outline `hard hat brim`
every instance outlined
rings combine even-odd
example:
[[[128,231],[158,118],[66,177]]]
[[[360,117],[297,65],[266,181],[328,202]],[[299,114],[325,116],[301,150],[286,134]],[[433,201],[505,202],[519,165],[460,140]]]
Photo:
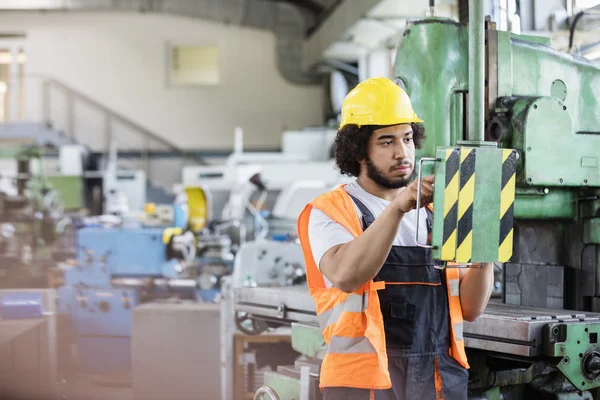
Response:
[[[410,119],[400,119],[391,123],[386,123],[385,125],[371,124],[362,124],[351,121],[344,121],[340,124],[339,129],[340,130],[344,128],[345,126],[350,125],[355,125],[359,128],[363,126],[373,126],[371,125],[380,126],[391,126],[403,124],[414,123],[423,123],[424,121],[418,118],[412,118]]]

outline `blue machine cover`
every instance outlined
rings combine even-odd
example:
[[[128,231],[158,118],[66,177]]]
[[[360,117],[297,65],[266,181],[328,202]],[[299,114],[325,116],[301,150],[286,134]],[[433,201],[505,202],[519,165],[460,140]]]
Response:
[[[10,319],[30,319],[43,317],[43,301],[42,294],[38,292],[15,292],[13,293],[6,293],[1,296],[0,305],[0,312],[1,318],[5,320]]]

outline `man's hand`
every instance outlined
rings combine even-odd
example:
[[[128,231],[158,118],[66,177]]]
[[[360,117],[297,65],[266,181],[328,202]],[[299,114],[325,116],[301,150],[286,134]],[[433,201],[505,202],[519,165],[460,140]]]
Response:
[[[406,187],[400,190],[393,202],[400,212],[405,213],[409,212],[411,210],[416,208],[417,198],[417,186],[419,182],[415,180]],[[420,206],[423,207],[427,205],[433,201],[433,192],[434,176],[429,176],[421,179],[421,193]]]

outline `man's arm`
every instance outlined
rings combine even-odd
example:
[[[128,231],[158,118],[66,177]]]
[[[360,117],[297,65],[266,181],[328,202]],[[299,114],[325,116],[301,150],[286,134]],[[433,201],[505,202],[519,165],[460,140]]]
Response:
[[[460,270],[460,297],[463,316],[464,320],[471,322],[481,315],[485,309],[489,300],[493,289],[494,275],[494,268],[493,263],[486,263],[477,268],[464,268]]]
[[[416,204],[417,184],[416,180],[398,193],[396,197],[376,219],[370,227],[358,237],[347,243],[335,246],[328,250],[321,259],[319,267],[321,271],[335,287],[347,293],[355,291],[367,282],[373,279],[381,268],[389,253],[398,231],[400,222],[406,212],[414,208]],[[422,179],[421,204],[424,206],[431,202],[433,193],[433,176]]]
[[[392,202],[365,232],[350,242],[332,247],[322,257],[320,263],[320,270],[332,283],[335,287],[347,293],[351,293],[373,278],[379,271],[388,255],[399,228],[399,224],[404,214]]]

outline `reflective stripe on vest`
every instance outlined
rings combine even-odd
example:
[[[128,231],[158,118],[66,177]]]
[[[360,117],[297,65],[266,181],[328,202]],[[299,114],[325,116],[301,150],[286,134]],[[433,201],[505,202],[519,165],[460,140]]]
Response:
[[[383,283],[370,282],[351,294],[347,294],[334,287],[327,289],[323,275],[315,264],[308,235],[308,226],[311,210],[315,207],[343,226],[356,238],[362,233],[362,226],[353,202],[342,186],[318,197],[306,207],[299,216],[297,228],[305,262],[308,288],[311,295],[315,301],[318,321],[329,350],[322,363],[320,387],[342,386],[347,387],[375,389],[386,389],[391,387],[385,343],[385,333],[379,300],[376,290],[383,287]],[[448,297],[449,301],[451,334],[451,346],[448,353],[467,369],[469,367],[464,349],[462,312],[459,294],[459,269],[446,269]],[[362,368],[352,368],[353,363],[360,363]]]
[[[330,353],[334,353],[338,354],[343,353],[376,353],[376,351],[369,341],[366,337],[362,337],[354,338],[339,336],[331,336],[327,351]]]
[[[358,313],[363,312],[367,309],[368,303],[368,292],[361,295],[355,294],[349,294],[346,301],[336,304],[333,308],[325,311],[317,316],[317,317],[321,330],[325,330],[328,325],[337,323],[343,312],[354,312]]]
[[[460,276],[459,269],[455,268],[445,268],[446,275],[449,305],[451,328],[451,342],[450,355],[454,358],[465,368],[469,368],[464,346],[462,309],[460,301]]]

